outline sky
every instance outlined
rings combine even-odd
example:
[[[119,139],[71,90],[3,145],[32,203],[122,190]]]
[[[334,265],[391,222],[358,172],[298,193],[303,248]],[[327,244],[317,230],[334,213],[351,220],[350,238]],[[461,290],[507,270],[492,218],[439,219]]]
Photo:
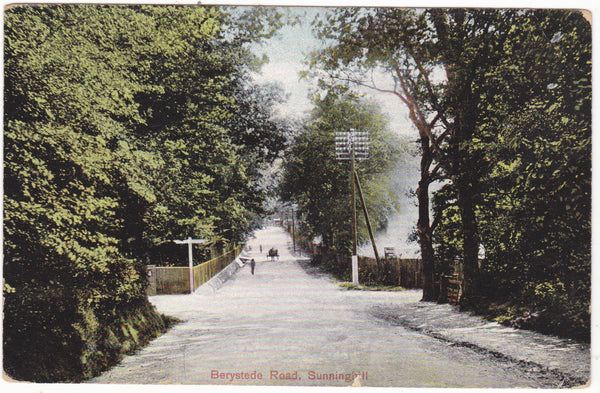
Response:
[[[291,13],[302,17],[302,23],[294,26],[287,26],[281,29],[278,35],[254,49],[260,54],[266,54],[269,59],[269,63],[263,66],[262,73],[256,76],[256,82],[275,82],[281,85],[289,96],[288,101],[277,108],[281,116],[297,116],[310,110],[311,104],[308,97],[311,90],[315,88],[316,80],[299,80],[299,73],[308,68],[304,63],[307,55],[312,51],[320,48],[325,44],[312,35],[310,23],[318,13],[323,13],[328,9],[325,7],[290,7]],[[411,124],[406,110],[397,98],[391,94],[380,93],[365,88],[360,90],[366,97],[379,103],[384,113],[388,114],[390,121],[390,129],[402,136],[413,137],[416,131]],[[381,73],[377,76],[383,83],[392,81]]]
[[[320,43],[312,34],[310,28],[310,21],[321,8],[293,8],[294,14],[302,15],[302,23],[295,26],[287,26],[281,29],[276,36],[254,49],[257,53],[266,55],[270,61],[262,69],[262,73],[255,77],[257,82],[268,83],[276,83],[283,87],[288,95],[288,101],[278,107],[279,114],[283,116],[303,114],[310,110],[311,106],[308,96],[311,88],[315,85],[313,81],[299,80],[300,72],[306,67],[302,64],[309,52],[319,47]]]

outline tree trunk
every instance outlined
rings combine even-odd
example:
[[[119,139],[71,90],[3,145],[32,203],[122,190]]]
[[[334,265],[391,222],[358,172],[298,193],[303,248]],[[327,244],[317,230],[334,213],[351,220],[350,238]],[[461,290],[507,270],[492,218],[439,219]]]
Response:
[[[434,256],[429,219],[429,208],[428,181],[420,181],[418,191],[417,189],[419,207],[418,230],[421,255],[423,267],[423,294],[422,301],[435,301],[437,298],[437,293],[435,283]]]
[[[429,170],[432,160],[432,155],[429,137],[421,135],[421,177],[417,191],[419,217],[417,225],[421,255],[423,267],[423,294],[422,301],[435,301],[438,295],[436,289],[435,283],[434,254],[432,242],[430,222],[429,199],[429,194],[430,174]]]
[[[461,178],[457,183],[459,197],[458,202],[460,210],[462,223],[463,247],[463,274],[461,303],[465,305],[474,305],[478,296],[480,295],[479,286],[480,282],[479,277],[479,263],[478,259],[479,247],[479,243],[477,233],[477,224],[475,215],[474,196],[473,186],[467,176],[461,176]]]
[[[476,187],[479,181],[479,170],[476,166],[478,161],[469,150],[467,142],[473,138],[477,122],[477,98],[474,92],[469,88],[471,80],[467,77],[463,77],[459,86],[463,86],[458,97],[457,110],[454,139],[454,158],[456,167],[455,178],[458,195],[457,201],[460,211],[462,226],[463,248],[463,272],[461,304],[468,307],[475,305],[480,294],[479,263],[478,259],[479,245],[477,230],[477,222],[475,214],[475,201]]]

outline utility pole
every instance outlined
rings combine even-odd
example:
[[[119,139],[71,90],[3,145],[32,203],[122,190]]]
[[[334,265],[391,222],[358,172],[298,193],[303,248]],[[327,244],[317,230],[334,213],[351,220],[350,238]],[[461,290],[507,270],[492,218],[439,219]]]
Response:
[[[204,244],[208,242],[207,240],[203,239],[193,239],[189,236],[188,239],[182,240],[173,240],[177,244],[188,244],[188,255],[189,269],[189,273],[190,293],[193,293],[195,289],[194,284],[193,261],[193,253],[192,248],[193,244]]]
[[[291,209],[292,228],[293,247],[293,250],[295,254],[296,252],[296,247],[295,228],[295,220],[294,207],[292,204]]]
[[[357,244],[358,240],[357,231],[357,222],[356,199],[356,189],[354,181],[355,163],[355,151],[354,146],[352,143],[351,152],[351,166],[350,181],[352,185],[352,196],[353,218],[353,236],[352,255],[351,259],[352,273],[352,281],[354,285],[359,285],[358,265]]]
[[[352,254],[351,258],[352,262],[352,281],[354,285],[359,285],[358,268],[357,241],[357,223],[356,200],[356,186],[358,186],[365,215],[374,249],[376,250],[375,242],[370,229],[370,223],[363,197],[355,167],[355,160],[368,160],[369,150],[369,139],[368,132],[364,131],[357,131],[352,128],[347,132],[335,132],[336,146],[336,160],[351,160],[351,167],[350,180],[352,188],[353,222],[353,237]]]
[[[374,254],[376,259],[378,270],[380,267],[380,260],[376,245],[375,244],[374,236],[367,209],[365,201],[363,196],[362,189],[358,176],[357,172],[354,170],[354,179],[358,190],[361,203],[365,217],[368,231],[373,248]]]

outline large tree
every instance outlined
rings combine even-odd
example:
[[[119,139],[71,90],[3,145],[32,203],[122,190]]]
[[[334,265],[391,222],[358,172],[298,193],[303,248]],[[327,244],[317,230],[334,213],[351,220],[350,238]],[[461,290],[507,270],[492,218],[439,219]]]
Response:
[[[583,338],[589,335],[591,236],[591,41],[589,24],[579,12],[541,10],[519,14],[519,29],[511,30],[504,44],[505,55],[488,71],[484,83],[486,105],[481,107],[481,122],[476,139],[471,142],[470,149],[483,159],[485,171],[480,180],[478,218],[480,236],[486,251],[486,260],[482,265],[484,294],[496,302],[508,302],[531,311],[545,310],[545,314],[534,327],[557,334],[570,334]]]

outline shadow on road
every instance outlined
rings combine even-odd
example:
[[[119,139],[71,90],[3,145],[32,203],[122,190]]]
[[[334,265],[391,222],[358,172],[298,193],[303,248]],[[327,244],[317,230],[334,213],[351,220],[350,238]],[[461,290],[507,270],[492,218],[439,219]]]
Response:
[[[326,272],[319,266],[317,266],[312,263],[312,259],[307,258],[298,259],[297,262],[300,267],[309,275],[313,277],[320,278],[328,278],[332,281],[334,281],[330,274]]]

